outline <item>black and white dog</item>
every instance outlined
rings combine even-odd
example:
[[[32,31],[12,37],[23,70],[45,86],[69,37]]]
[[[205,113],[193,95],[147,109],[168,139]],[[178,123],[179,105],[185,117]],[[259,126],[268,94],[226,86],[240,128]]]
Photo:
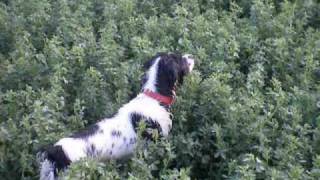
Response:
[[[114,117],[104,119],[88,128],[69,137],[63,138],[56,143],[40,153],[41,161],[40,180],[52,180],[56,179],[58,171],[64,169],[73,162],[85,157],[93,157],[100,160],[113,159],[120,159],[133,153],[136,146],[137,136],[137,130],[140,121],[145,121],[147,128],[156,129],[161,136],[167,137],[172,125],[172,121],[170,118],[169,106],[174,102],[175,96],[175,90],[176,86],[182,83],[184,76],[191,72],[194,66],[194,60],[192,56],[187,54],[183,55],[172,53],[159,53],[145,64],[145,73],[142,79],[142,90],[137,96],[128,103],[122,106]],[[147,138],[151,138],[150,131],[142,132],[142,137]]]

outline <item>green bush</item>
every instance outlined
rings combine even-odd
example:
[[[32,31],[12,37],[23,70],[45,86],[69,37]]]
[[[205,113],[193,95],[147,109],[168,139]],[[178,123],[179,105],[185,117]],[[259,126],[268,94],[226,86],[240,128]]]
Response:
[[[60,174],[65,179],[272,179],[320,179],[320,2],[316,0],[249,0],[224,1],[220,0],[151,0],[147,1],[126,0],[0,0],[0,176],[4,179],[39,179],[36,153],[40,148],[110,115],[139,92],[142,63],[159,51],[177,51],[193,54],[197,59],[195,71],[185,81],[183,87],[179,89],[177,101],[172,108],[173,117],[173,129],[168,139],[160,139],[156,142],[147,144],[143,141],[139,142],[138,150],[130,160],[123,162],[99,162],[93,159],[84,159],[71,165],[69,170]]]

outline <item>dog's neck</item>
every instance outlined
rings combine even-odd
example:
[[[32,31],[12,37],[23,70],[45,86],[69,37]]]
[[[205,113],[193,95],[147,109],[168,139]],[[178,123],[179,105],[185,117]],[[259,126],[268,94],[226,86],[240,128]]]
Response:
[[[171,96],[165,96],[159,93],[155,92],[152,91],[148,89],[144,89],[143,91],[143,95],[144,94],[147,96],[156,100],[162,105],[169,108],[175,101],[176,96],[175,95],[175,91],[173,91],[173,95]]]

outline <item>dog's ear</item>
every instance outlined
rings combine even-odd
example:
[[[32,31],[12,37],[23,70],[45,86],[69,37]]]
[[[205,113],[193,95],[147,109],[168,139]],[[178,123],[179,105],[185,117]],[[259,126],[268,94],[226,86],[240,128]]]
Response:
[[[170,54],[170,60],[171,58],[173,62],[175,62],[171,67],[173,68],[174,74],[174,82],[178,81],[177,82],[179,86],[180,85],[183,83],[183,79],[184,77],[187,73],[186,71],[187,65],[183,59],[181,53],[177,52]]]
[[[184,61],[180,61],[180,66],[179,64],[180,69],[178,75],[178,83],[179,85],[183,84],[183,80],[185,76],[186,74],[187,76],[189,69],[188,71],[188,66],[186,61],[182,60]]]
[[[172,86],[176,81],[178,77],[177,65],[178,64],[169,57],[165,58],[163,58],[159,63],[159,79],[157,79],[164,82],[162,83],[168,83],[169,86]]]
[[[177,64],[173,63],[171,66],[170,65],[168,69],[169,81],[174,84],[176,83],[174,82],[176,82],[178,78],[178,74],[177,67],[176,68]]]

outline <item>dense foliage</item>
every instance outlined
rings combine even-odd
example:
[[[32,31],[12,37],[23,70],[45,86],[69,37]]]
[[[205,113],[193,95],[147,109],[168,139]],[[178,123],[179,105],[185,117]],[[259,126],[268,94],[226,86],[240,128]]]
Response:
[[[160,139],[154,143],[139,142],[139,148],[133,158],[125,162],[98,162],[93,159],[85,159],[72,165],[68,171],[60,175],[68,179],[219,179],[320,179],[320,0],[314,0],[197,0],[4,0],[0,0],[0,175],[1,179],[39,179],[36,153],[38,149],[112,114],[123,104],[127,102],[139,92],[141,69],[141,64],[157,52],[178,51],[194,54],[198,61],[193,74],[187,78],[182,88],[177,92],[178,98],[173,108],[173,129],[168,139]]]

